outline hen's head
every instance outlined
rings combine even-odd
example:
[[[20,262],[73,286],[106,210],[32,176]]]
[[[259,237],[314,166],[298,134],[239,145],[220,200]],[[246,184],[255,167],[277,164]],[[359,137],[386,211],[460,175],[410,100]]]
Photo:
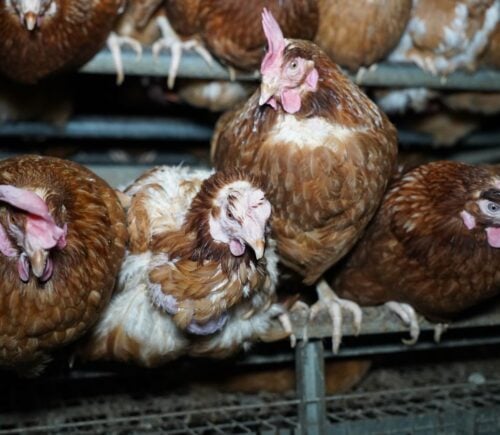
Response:
[[[271,213],[271,205],[260,188],[246,177],[237,172],[228,173],[224,172],[217,172],[206,180],[203,183],[199,193],[194,199],[187,219],[188,230],[198,232],[198,243],[201,249],[208,249],[215,242],[215,246],[226,245],[232,255],[238,257],[244,255],[248,246],[254,251],[256,259],[262,258],[265,248],[266,226]]]
[[[494,248],[500,248],[500,176],[490,176],[485,178],[483,183],[475,190],[471,199],[460,213],[462,219],[465,226],[468,230],[477,230],[484,231],[489,245]]]
[[[27,30],[32,31],[41,25],[44,19],[48,15],[53,15],[57,9],[57,5],[55,0],[7,0],[7,6],[10,2],[10,5],[18,16],[21,22],[26,28]]]
[[[232,255],[237,256],[243,255],[247,245],[253,249],[256,258],[260,259],[264,254],[266,225],[271,213],[271,206],[262,191],[247,180],[238,180],[229,183],[222,187],[214,197],[212,210],[209,219],[210,234],[215,241],[227,244]]]
[[[9,185],[0,185],[0,201],[9,204],[13,207],[13,211],[8,213],[7,227],[0,226],[0,252],[4,255],[10,257],[17,257],[17,267],[20,279],[26,283],[30,278],[30,269],[39,280],[44,282],[50,279],[53,273],[53,261],[50,255],[53,248],[61,249],[66,246],[66,238],[67,228],[57,226],[49,211],[47,204],[40,196],[30,190],[22,189]],[[11,243],[8,233],[16,241],[17,248]],[[20,217],[16,221],[22,222],[21,227],[13,222],[14,218]],[[10,213],[20,214],[23,216],[11,216]]]
[[[264,9],[262,16],[263,29],[268,42],[268,50],[261,64],[262,84],[259,105],[268,104],[277,110],[278,102],[287,113],[295,113],[300,110],[303,97],[308,94],[317,90],[319,76],[318,71],[312,58],[312,52],[307,52],[295,46],[295,42],[285,39],[279,25],[270,12]],[[317,47],[310,43],[313,52]]]

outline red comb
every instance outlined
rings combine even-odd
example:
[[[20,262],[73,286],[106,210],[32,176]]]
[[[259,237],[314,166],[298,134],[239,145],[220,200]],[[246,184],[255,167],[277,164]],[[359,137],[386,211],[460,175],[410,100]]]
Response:
[[[271,69],[279,67],[278,59],[280,59],[285,48],[285,40],[279,25],[271,13],[264,7],[262,14],[262,22],[263,28],[268,44],[268,50],[261,64],[261,72],[263,74]]]

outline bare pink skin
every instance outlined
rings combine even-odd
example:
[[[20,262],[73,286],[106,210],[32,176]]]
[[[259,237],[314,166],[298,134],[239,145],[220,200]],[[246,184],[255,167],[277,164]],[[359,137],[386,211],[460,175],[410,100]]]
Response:
[[[26,225],[23,231],[13,226],[11,230],[18,240],[18,244],[22,247],[22,251],[19,255],[17,267],[20,279],[25,282],[29,280],[30,263],[29,256],[38,251],[47,251],[53,248],[63,249],[66,245],[67,226],[59,227],[52,217],[44,200],[34,192],[9,185],[0,185],[0,201],[6,202],[14,207],[27,213]],[[18,252],[8,238],[5,228],[0,227],[0,252],[9,257],[17,256]],[[53,275],[53,261],[47,256],[43,272],[39,277],[41,281],[47,281]]]
[[[214,240],[228,244],[229,249],[232,255],[236,256],[240,256],[245,253],[247,246],[251,246],[254,250],[258,259],[262,257],[264,249],[266,225],[271,213],[271,205],[265,198],[264,194],[260,189],[256,189],[252,187],[239,187],[226,192],[218,198],[218,205],[222,211],[217,218],[211,216],[210,221],[210,233]],[[227,200],[227,196],[230,192],[238,198],[231,206]]]
[[[288,114],[294,114],[300,110],[302,101],[302,95],[307,93],[316,91],[319,78],[319,74],[312,61],[299,57],[294,58],[284,64],[284,51],[287,45],[287,42],[278,24],[270,12],[264,9],[262,16],[262,21],[264,32],[266,36],[268,44],[268,50],[261,64],[262,81],[261,90],[260,105],[267,104],[277,111],[278,107],[278,96],[282,107]]]
[[[460,215],[465,225],[469,230],[473,229],[476,225],[476,221],[473,215],[464,210],[460,213]]]
[[[485,230],[487,237],[488,243],[491,247],[496,248],[500,248],[500,227],[487,227]],[[467,229],[471,230],[476,227],[476,221],[473,215],[464,210],[460,214],[460,215]]]
[[[500,248],[500,228],[496,227],[488,227],[487,226],[486,231],[488,242],[490,246],[496,248]]]

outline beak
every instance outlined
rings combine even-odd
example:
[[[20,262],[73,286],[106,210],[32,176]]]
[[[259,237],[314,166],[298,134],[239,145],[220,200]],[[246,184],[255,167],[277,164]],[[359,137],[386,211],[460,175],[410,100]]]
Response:
[[[34,251],[32,255],[29,258],[31,266],[33,273],[37,278],[41,278],[45,272],[47,259],[48,255],[48,251],[41,249],[37,249],[39,250]]]
[[[262,258],[264,254],[265,244],[265,240],[263,239],[259,239],[252,241],[253,240],[246,241],[247,243],[254,251],[256,259],[258,260]]]
[[[259,105],[263,105],[267,103],[276,94],[278,90],[278,84],[274,82],[276,81],[267,82],[263,80],[260,87],[260,94]]]
[[[24,16],[24,23],[28,31],[32,31],[35,29],[37,22],[37,15],[33,12],[26,12]]]

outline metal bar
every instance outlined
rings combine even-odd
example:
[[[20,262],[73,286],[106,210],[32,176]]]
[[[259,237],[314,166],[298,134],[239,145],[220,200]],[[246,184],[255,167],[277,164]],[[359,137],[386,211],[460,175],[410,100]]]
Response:
[[[47,138],[96,139],[147,140],[156,140],[171,139],[197,141],[209,141],[212,135],[213,130],[212,126],[206,126],[198,122],[181,118],[152,118],[130,117],[106,117],[80,116],[72,119],[62,126],[55,125],[42,122],[17,122],[0,124],[0,136],[43,137]]]
[[[166,77],[168,73],[171,61],[171,57],[170,53],[162,53],[156,60],[153,56],[150,48],[145,48],[144,52],[139,62],[134,52],[127,50],[122,50],[122,57],[125,75],[152,76]],[[209,66],[199,55],[192,53],[184,53],[182,57],[178,72],[177,77],[181,78],[214,79],[230,80],[228,69],[216,62]],[[84,73],[99,74],[116,74],[116,68],[109,50],[105,49],[100,52],[88,63],[82,67],[80,71]],[[259,76],[258,72],[253,73],[239,73],[237,76],[238,80],[257,80]]]
[[[385,307],[367,307],[363,308],[363,319],[361,335],[407,332],[408,328],[399,320],[395,314],[391,312]],[[496,300],[473,315],[451,323],[449,330],[469,328],[474,328],[496,326],[500,326],[500,301]],[[331,320],[327,312],[320,312],[314,321],[308,322],[308,336],[314,338],[331,337]],[[297,338],[302,338],[304,319],[294,313],[291,316],[293,331]],[[434,330],[434,325],[419,315],[419,322],[421,332]],[[348,321],[343,323],[343,336],[354,336],[354,332],[352,323]],[[272,327],[281,328],[279,322],[275,322]],[[446,339],[446,332],[443,338]]]
[[[379,63],[376,67],[370,68],[356,75],[348,74],[354,81],[363,86],[390,87],[426,87],[438,89],[456,89],[485,91],[500,90],[500,71],[492,70],[480,70],[472,74],[461,71],[456,72],[446,77],[435,76],[422,70],[414,64]],[[146,48],[141,60],[137,60],[135,53],[128,50],[123,50],[122,57],[126,75],[166,76],[171,62],[171,57],[169,53],[162,54],[155,61],[150,49]],[[211,67],[196,53],[185,53],[182,58],[177,76],[187,78],[229,80],[229,74],[227,68],[215,62]],[[104,49],[80,70],[84,73],[101,74],[115,74],[116,72],[112,56],[108,50]],[[259,76],[258,72],[252,73],[238,73],[237,80],[258,80]]]
[[[213,133],[213,126],[205,124],[190,119],[180,118],[112,117],[78,116],[72,119],[62,126],[41,122],[32,121],[22,122],[8,122],[0,124],[0,137],[7,136],[83,139],[109,139],[132,140],[167,140],[198,141],[209,142]],[[459,142],[460,148],[485,146],[497,147],[500,142],[500,131],[475,132]],[[405,130],[399,130],[398,135],[400,143],[407,146],[423,146],[443,150],[443,147],[437,147],[432,144],[432,137],[428,134]]]
[[[297,344],[296,351],[296,365],[297,387],[297,394],[300,400],[299,409],[300,433],[303,435],[322,435],[326,433],[325,380],[324,368],[323,347],[322,342],[317,340],[307,342],[301,341]]]

